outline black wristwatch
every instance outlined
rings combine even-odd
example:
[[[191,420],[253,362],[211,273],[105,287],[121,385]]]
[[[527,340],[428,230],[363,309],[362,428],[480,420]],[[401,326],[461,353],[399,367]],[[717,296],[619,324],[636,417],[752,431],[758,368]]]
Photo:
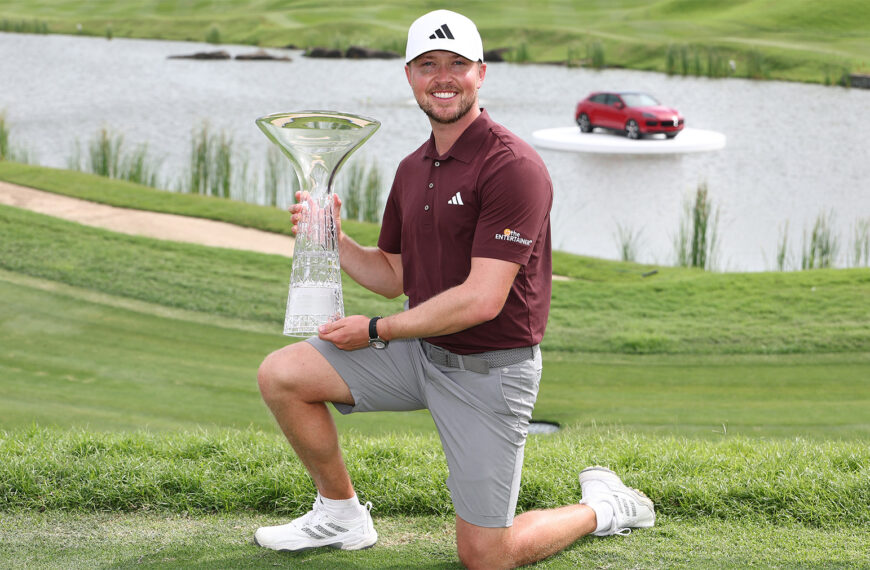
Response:
[[[377,330],[377,321],[383,317],[377,316],[371,319],[369,325],[369,347],[376,349],[385,349],[390,342],[379,337]]]

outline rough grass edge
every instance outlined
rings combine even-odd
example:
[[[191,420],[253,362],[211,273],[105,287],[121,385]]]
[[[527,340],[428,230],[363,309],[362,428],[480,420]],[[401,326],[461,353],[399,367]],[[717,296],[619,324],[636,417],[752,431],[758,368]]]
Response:
[[[576,472],[589,465],[605,465],[620,473],[627,484],[641,489],[654,500],[661,514],[681,518],[711,517],[726,520],[750,520],[821,527],[845,524],[870,525],[870,450],[862,440],[814,442],[803,439],[756,439],[729,436],[713,442],[624,432],[617,428],[573,427],[553,436],[532,436],[527,444],[524,474],[518,507],[520,511],[570,504],[580,499]],[[250,511],[296,515],[308,510],[315,490],[302,466],[279,435],[250,430],[221,430],[166,434],[69,431],[34,426],[29,429],[0,432],[0,511],[23,509],[98,512],[164,511],[170,513],[226,513]],[[438,439],[434,434],[364,437],[351,433],[341,438],[345,459],[361,498],[379,503],[383,515],[449,515],[453,511],[445,482],[447,471]]]

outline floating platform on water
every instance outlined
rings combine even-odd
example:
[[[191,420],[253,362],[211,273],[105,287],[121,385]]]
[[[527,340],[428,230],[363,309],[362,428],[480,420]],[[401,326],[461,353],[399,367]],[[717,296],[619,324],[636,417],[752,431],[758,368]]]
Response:
[[[679,135],[670,140],[661,135],[649,136],[639,140],[631,140],[622,135],[597,129],[590,133],[582,133],[577,126],[537,130],[532,133],[532,143],[539,148],[588,153],[607,154],[677,154],[720,150],[726,146],[726,135],[714,131],[686,128]]]

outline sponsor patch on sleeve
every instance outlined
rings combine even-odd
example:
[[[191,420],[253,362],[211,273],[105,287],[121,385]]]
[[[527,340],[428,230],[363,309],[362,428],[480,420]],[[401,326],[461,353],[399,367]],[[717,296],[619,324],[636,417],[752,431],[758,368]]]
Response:
[[[496,233],[494,237],[499,241],[507,241],[512,242],[519,243],[523,245],[528,246],[532,244],[532,240],[523,238],[521,234],[517,231],[507,228],[501,233]]]

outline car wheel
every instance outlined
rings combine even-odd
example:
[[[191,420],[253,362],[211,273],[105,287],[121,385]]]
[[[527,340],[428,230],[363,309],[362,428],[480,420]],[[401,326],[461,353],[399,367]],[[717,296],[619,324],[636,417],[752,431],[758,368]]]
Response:
[[[625,126],[625,134],[629,139],[636,140],[640,138],[640,131],[639,127],[637,123],[634,119],[630,119]]]
[[[582,133],[588,133],[592,132],[593,128],[587,114],[584,113],[576,120]]]

